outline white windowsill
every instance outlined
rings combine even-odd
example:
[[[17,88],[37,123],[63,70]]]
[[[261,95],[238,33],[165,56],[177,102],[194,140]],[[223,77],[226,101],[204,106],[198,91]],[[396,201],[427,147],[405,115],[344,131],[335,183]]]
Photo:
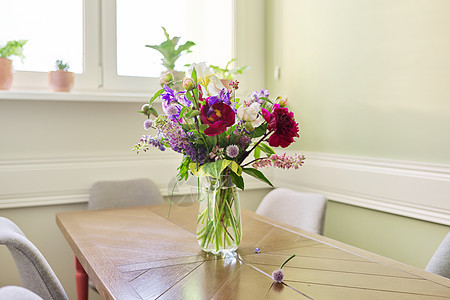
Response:
[[[0,100],[26,100],[31,101],[35,100],[54,101],[72,101],[95,102],[119,102],[142,103],[147,102],[154,93],[127,93],[105,92],[62,92],[40,91],[16,90],[10,90],[8,91],[0,91]]]

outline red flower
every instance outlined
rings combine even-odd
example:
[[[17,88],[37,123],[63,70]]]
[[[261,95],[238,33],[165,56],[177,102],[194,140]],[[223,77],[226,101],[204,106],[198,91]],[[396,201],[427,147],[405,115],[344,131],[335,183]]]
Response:
[[[209,107],[208,101],[206,101],[206,105],[201,106],[201,113],[200,117],[203,124],[207,124],[210,126],[203,132],[209,136],[215,136],[219,134],[224,132],[228,127],[234,124],[235,120],[235,114],[231,107],[223,102],[218,102]]]
[[[268,131],[274,131],[272,135],[269,138],[269,145],[275,147],[281,146],[282,148],[286,148],[294,141],[293,137],[299,137],[298,130],[299,132],[298,123],[295,122],[293,113],[288,111],[288,109],[284,107],[280,107],[278,104],[274,104],[271,114],[267,112],[263,112],[264,119],[268,122]]]

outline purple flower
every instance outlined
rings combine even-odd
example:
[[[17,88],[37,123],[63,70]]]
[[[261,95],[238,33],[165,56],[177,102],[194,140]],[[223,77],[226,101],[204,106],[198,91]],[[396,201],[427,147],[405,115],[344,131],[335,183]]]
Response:
[[[176,95],[175,95],[178,102],[179,103],[186,106],[190,107],[192,103],[193,102],[189,101],[185,95],[186,92],[184,91],[179,91],[181,92],[177,92]]]
[[[273,271],[272,276],[273,280],[278,283],[281,283],[282,282],[284,278],[284,274],[282,270],[280,269]]]
[[[262,90],[257,91],[259,90],[252,91],[254,92],[251,94],[251,98],[255,101],[260,103],[261,104],[265,102],[264,100],[260,100],[260,98],[264,97],[267,98],[269,97],[269,93],[268,90],[264,89],[260,89]]]
[[[189,155],[192,161],[195,162],[199,162],[200,166],[204,161],[206,157],[206,153],[205,149],[201,148],[200,149],[196,149],[192,144],[187,144],[189,145],[185,145],[185,150],[187,155]]]
[[[236,157],[239,153],[239,147],[236,145],[229,145],[226,149],[226,153],[228,157],[232,158]]]
[[[210,106],[214,105],[214,104],[222,102],[230,106],[236,114],[236,103],[232,103],[231,101],[230,92],[226,89],[222,89],[219,94],[220,95],[212,96],[208,97],[208,102]]]
[[[162,94],[162,98],[165,102],[168,105],[173,102],[176,102],[177,100],[175,95],[175,91],[171,89],[171,88],[166,85],[164,85],[163,88],[165,92],[163,93]]]
[[[152,127],[153,123],[153,120],[149,119],[145,120],[143,125],[144,127],[144,129],[148,130]]]

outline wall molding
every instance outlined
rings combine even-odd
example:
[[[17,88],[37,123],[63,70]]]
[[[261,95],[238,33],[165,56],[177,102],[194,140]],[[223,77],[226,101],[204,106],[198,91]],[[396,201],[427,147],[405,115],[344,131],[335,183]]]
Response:
[[[272,168],[262,170],[276,187],[287,187],[299,191],[321,193],[325,194],[329,200],[446,225],[450,225],[450,165],[445,165],[330,154],[316,153],[305,153],[306,158],[305,163],[299,170],[283,170]],[[7,160],[0,161],[0,209],[7,208],[65,204],[87,202],[90,185],[100,180],[120,180],[143,177],[149,178],[155,182],[163,195],[167,196],[171,194],[177,167],[181,158],[179,154],[168,152],[157,152],[150,154],[97,155],[69,157],[21,159]],[[192,193],[195,184],[185,183],[176,187],[174,195],[187,195]],[[245,178],[246,189],[263,189],[269,186],[250,177]],[[293,151],[287,151],[289,155],[293,155]]]
[[[306,158],[305,163],[300,170],[274,170],[272,180],[278,186],[285,187],[300,191],[325,194],[329,200],[404,216],[446,225],[450,225],[450,166],[437,164],[382,159],[341,155],[317,153],[305,153]],[[293,155],[292,151],[287,153]]]
[[[173,188],[181,155],[168,151],[149,154],[143,153],[139,155],[133,153],[122,155],[99,155],[51,158],[17,159],[0,161],[0,209],[48,205],[56,205],[87,202],[90,187],[94,182],[102,180],[123,180],[137,178],[148,178],[155,182],[163,196],[184,196],[196,193],[197,182],[184,182]],[[253,178],[246,177],[246,190],[268,188],[265,184]]]

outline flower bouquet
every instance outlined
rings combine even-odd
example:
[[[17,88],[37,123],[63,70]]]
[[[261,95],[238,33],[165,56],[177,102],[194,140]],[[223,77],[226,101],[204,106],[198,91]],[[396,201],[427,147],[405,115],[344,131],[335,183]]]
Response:
[[[168,148],[184,155],[178,168],[177,181],[188,180],[189,176],[197,176],[202,185],[199,195],[200,205],[197,230],[197,240],[204,251],[216,254],[236,250],[242,237],[238,189],[245,189],[243,173],[256,178],[272,186],[271,182],[258,169],[269,166],[284,168],[298,168],[303,164],[304,156],[299,154],[289,156],[276,154],[272,147],[288,147],[298,136],[298,127],[293,114],[286,108],[287,100],[278,97],[273,101],[269,99],[269,92],[265,90],[254,91],[248,99],[242,100],[236,97],[239,85],[238,81],[233,81],[225,88],[219,79],[205,63],[191,64],[188,74],[182,81],[183,90],[177,91],[170,88],[175,82],[171,73],[166,73],[161,77],[160,82],[163,88],[156,92],[149,102],[143,106],[140,112],[147,116],[143,127],[148,130],[153,129],[155,134],[142,136],[139,142],[132,147],[136,151],[148,151],[151,146],[163,151]],[[159,115],[153,104],[157,98],[162,98],[162,109],[165,114]]]

